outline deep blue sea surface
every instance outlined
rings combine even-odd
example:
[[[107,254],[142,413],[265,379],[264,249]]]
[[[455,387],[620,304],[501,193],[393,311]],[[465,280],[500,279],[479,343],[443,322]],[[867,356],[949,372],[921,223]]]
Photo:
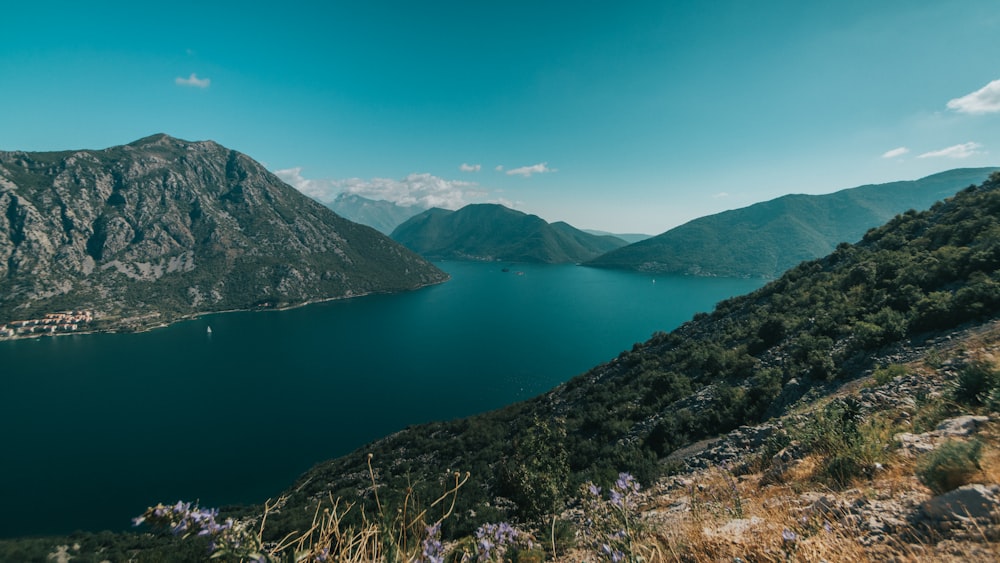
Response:
[[[130,518],[159,501],[199,500],[203,506],[260,502],[281,492],[314,463],[346,453],[408,425],[482,412],[537,395],[649,338],[654,331],[672,329],[721,300],[759,288],[760,280],[655,276],[574,266],[444,262],[438,264],[453,276],[450,282],[412,292],[329,302],[286,311],[215,314],[141,334],[72,335],[0,343],[0,425],[5,433],[0,459],[0,537],[128,528]]]

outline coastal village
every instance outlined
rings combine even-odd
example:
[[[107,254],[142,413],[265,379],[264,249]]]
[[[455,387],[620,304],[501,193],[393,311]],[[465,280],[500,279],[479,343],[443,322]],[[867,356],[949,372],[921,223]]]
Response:
[[[94,317],[93,312],[89,310],[80,310],[76,311],[67,311],[47,314],[41,318],[12,321],[6,324],[0,324],[0,338],[11,338],[19,336],[27,336],[37,334],[47,334],[70,333],[82,330],[84,326],[92,322]]]

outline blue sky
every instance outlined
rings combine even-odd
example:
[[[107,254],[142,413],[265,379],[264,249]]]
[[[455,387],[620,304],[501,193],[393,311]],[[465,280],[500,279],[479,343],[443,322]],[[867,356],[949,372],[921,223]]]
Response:
[[[98,2],[46,2],[44,11],[24,1],[3,7],[0,25],[0,150],[54,150],[113,147],[160,131],[188,140],[211,139],[259,160],[285,180],[323,201],[345,190],[376,198],[453,207],[476,202],[502,202],[550,221],[564,220],[578,227],[655,234],[696,217],[792,193],[824,193],[868,183],[913,179],[949,168],[1000,165],[1000,81],[1000,11],[994,1],[734,1],[568,2],[466,0],[462,2]]]

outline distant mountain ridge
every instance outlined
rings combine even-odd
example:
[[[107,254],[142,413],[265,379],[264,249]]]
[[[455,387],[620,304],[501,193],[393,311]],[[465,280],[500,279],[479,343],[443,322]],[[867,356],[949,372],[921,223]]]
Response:
[[[586,263],[591,266],[694,275],[773,278],[802,261],[820,257],[830,252],[841,242],[856,242],[870,229],[909,209],[922,210],[968,186],[982,183],[996,168],[953,169],[917,180],[862,186],[823,195],[788,195],[739,209],[699,218],[654,237],[608,253]]]
[[[381,200],[374,200],[357,195],[342,192],[331,202],[324,204],[341,216],[351,221],[372,227],[386,235],[390,235],[394,229],[411,217],[426,210],[422,207],[405,207],[389,201]]]
[[[653,237],[651,235],[640,233],[614,233],[606,231],[591,229],[581,229],[585,232],[597,236],[612,236],[620,239],[630,244],[651,238]]]
[[[390,237],[423,256],[438,259],[556,263],[571,263],[584,261],[625,245],[625,241],[613,237],[590,235],[563,222],[549,223],[540,218],[496,204],[472,204],[455,211],[434,208],[412,217],[394,230]]]
[[[160,134],[108,149],[53,152],[0,152],[0,322],[61,309],[94,309],[113,326],[132,316],[136,328],[194,314],[260,306],[281,307],[325,299],[410,289],[447,280],[447,275],[415,254],[368,227],[348,221],[279,180],[251,158],[210,141],[188,142]]]

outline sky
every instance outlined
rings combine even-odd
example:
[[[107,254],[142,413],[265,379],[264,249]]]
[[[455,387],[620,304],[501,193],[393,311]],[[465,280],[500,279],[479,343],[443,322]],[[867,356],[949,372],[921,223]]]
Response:
[[[28,2],[7,3],[0,14],[0,150],[103,149],[162,132],[186,140],[212,140],[250,156],[305,193],[327,203],[343,191],[404,204],[456,208],[469,203],[501,203],[545,219],[609,232],[658,234],[694,218],[794,193],[820,194],[865,184],[914,179],[952,168],[1000,165],[1000,12],[994,0],[773,1],[767,0],[550,2],[535,0],[255,2],[66,2],[51,0],[43,10]]]

